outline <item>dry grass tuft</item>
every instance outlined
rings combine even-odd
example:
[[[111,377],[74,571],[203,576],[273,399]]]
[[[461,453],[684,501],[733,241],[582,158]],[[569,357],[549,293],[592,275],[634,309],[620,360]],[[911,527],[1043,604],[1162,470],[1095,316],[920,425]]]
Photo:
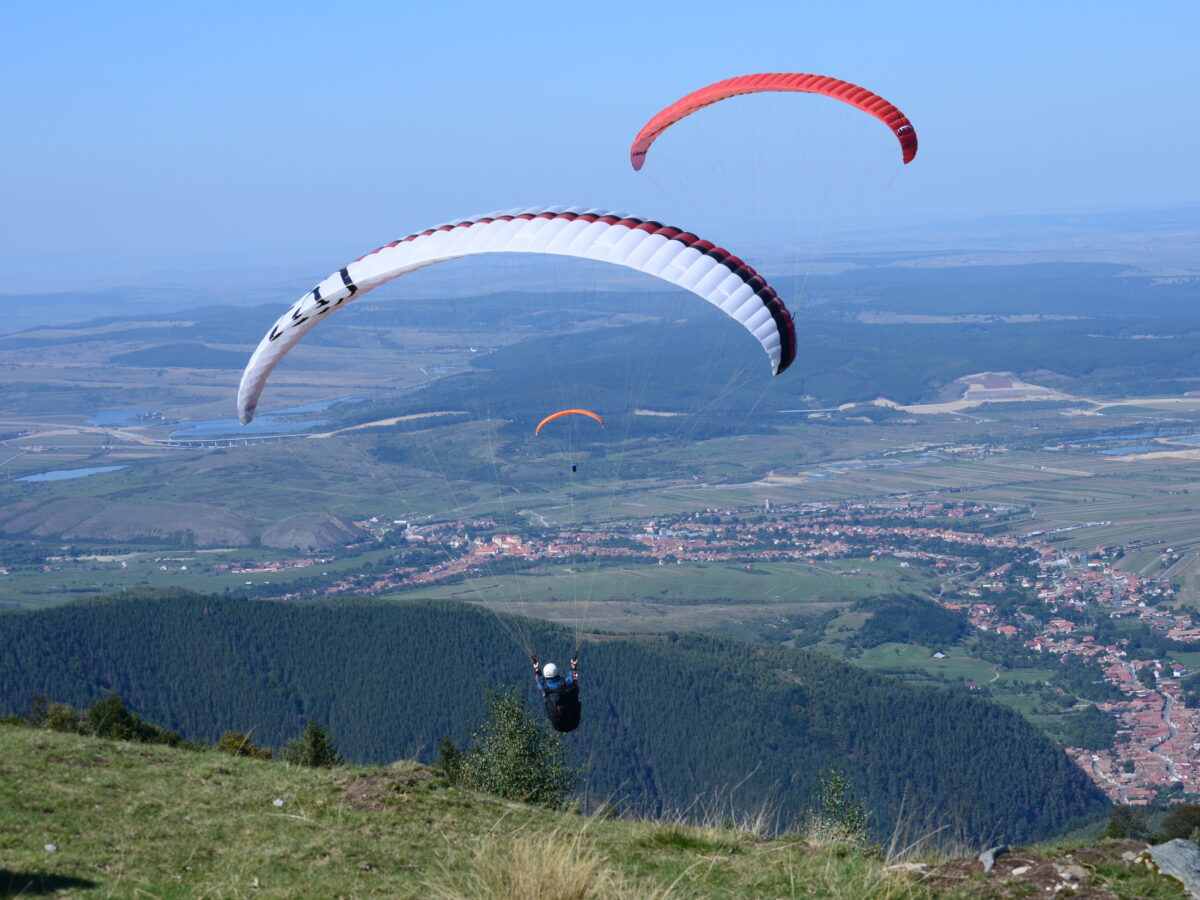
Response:
[[[430,895],[441,900],[533,900],[608,900],[628,895],[615,872],[608,868],[599,853],[584,844],[581,835],[556,831],[550,834],[526,834],[507,837],[495,836],[485,839],[475,854],[472,868],[454,884],[447,872],[445,880],[429,884]]]

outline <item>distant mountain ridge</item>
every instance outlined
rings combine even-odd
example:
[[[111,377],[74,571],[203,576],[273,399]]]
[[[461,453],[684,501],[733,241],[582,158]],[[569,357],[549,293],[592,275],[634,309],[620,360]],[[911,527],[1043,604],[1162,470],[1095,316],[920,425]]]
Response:
[[[947,827],[967,840],[1024,840],[1046,834],[1108,807],[1102,794],[1056,745],[1012,711],[955,692],[920,689],[808,652],[764,647],[718,637],[596,638],[583,646],[584,726],[568,739],[579,762],[587,764],[588,794],[645,810],[682,809],[708,798],[724,798],[745,810],[767,805],[784,824],[799,815],[825,767],[842,765],[875,814],[874,828],[883,835],[903,816],[923,827]],[[32,692],[82,706],[113,690],[142,715],[194,737],[214,737],[224,729],[253,730],[257,741],[278,745],[310,715],[328,723],[347,757],[355,761],[429,758],[443,734],[462,742],[481,714],[484,687],[529,682],[528,661],[510,635],[515,628],[530,629],[544,658],[566,658],[572,635],[541,623],[507,621],[479,609],[457,604],[368,602],[290,604],[180,593],[112,597],[37,612],[0,614],[0,707],[22,709]]]

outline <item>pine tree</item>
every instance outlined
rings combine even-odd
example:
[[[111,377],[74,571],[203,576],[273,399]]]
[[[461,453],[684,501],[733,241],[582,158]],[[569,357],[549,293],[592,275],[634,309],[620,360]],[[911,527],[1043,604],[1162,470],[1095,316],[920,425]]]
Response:
[[[341,765],[344,761],[338,752],[327,727],[310,718],[300,736],[287,742],[281,753],[283,760],[291,764],[319,768]]]

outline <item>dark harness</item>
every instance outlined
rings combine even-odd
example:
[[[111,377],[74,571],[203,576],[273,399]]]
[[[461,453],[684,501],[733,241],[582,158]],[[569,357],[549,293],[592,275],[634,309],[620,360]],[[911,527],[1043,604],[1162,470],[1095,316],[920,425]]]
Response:
[[[577,683],[573,683],[553,689],[547,689],[545,693],[545,704],[548,717],[553,728],[560,732],[569,732],[577,728],[580,722],[581,710]]]

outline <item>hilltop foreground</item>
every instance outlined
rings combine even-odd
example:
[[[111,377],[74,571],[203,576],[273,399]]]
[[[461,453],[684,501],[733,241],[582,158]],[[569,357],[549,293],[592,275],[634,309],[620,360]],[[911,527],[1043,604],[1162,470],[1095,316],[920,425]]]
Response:
[[[899,822],[915,821],[920,831],[937,830],[973,844],[1040,840],[1112,809],[1105,796],[1061,748],[1017,713],[959,691],[912,687],[812,652],[699,635],[596,636],[582,647],[585,721],[568,741],[573,763],[587,766],[586,798],[614,801],[622,811],[641,814],[688,809],[698,800],[736,792],[737,811],[767,809],[780,827],[800,817],[823,769],[843,767],[871,811],[874,837],[885,841]],[[444,735],[461,744],[483,714],[485,688],[515,684],[532,694],[527,660],[513,641],[516,628],[533,632],[521,642],[561,659],[573,636],[568,630],[451,602],[348,601],[296,603],[177,593],[127,594],[35,612],[0,614],[0,713],[23,711],[33,694],[84,707],[114,692],[140,715],[191,740],[213,742],[226,730],[253,731],[256,744],[279,748],[312,718],[328,725],[346,759],[359,764],[430,758]],[[431,688],[430,673],[453,672],[453,692]]]
[[[119,742],[6,725],[0,727],[0,894],[186,897],[309,896],[592,898],[779,897],[918,898],[941,896],[1027,896],[1053,890],[1064,897],[1181,898],[1183,891],[1145,866],[1121,860],[1131,842],[1040,853],[1014,853],[989,876],[973,858],[910,870],[889,865],[883,855],[788,835],[767,840],[748,827],[707,828],[649,821],[628,821],[549,812],[450,787],[430,770],[415,763],[316,770],[204,751]]]

